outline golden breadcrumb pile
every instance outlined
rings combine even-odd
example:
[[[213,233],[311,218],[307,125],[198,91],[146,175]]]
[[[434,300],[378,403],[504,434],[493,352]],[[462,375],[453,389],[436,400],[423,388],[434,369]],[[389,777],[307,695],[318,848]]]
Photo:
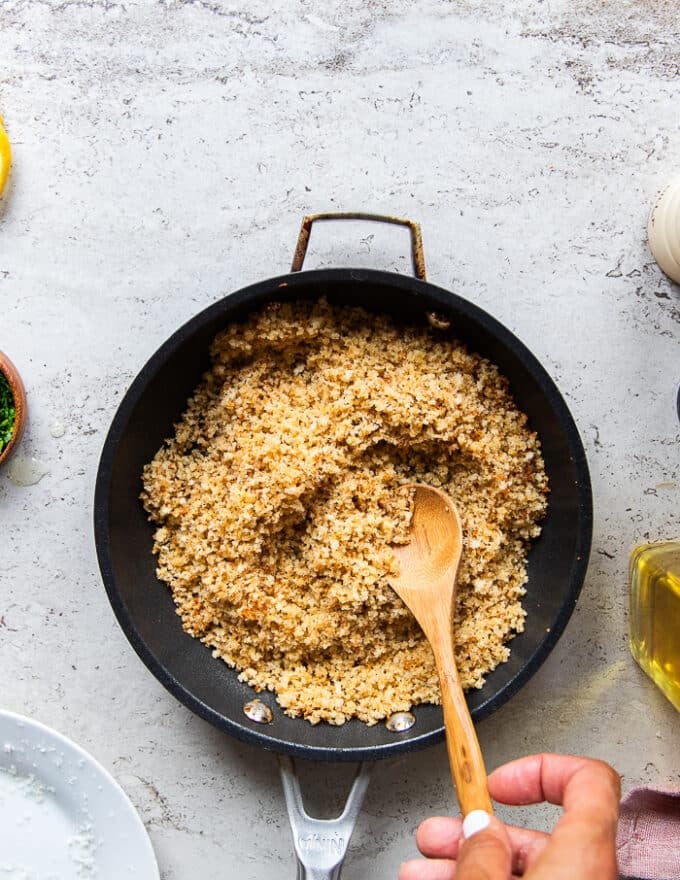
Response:
[[[396,565],[389,545],[406,541],[413,497],[401,485],[421,481],[448,491],[458,507],[465,536],[454,625],[457,659],[463,687],[481,687],[486,674],[509,656],[508,639],[522,628],[526,553],[546,508],[547,482],[538,440],[509,394],[507,381],[491,362],[465,349],[440,328],[406,328],[360,309],[334,307],[323,301],[271,305],[219,334],[211,346],[212,366],[191,398],[174,434],[144,469],[142,500],[156,530],[157,576],[169,585],[186,631],[207,644],[257,690],[269,688],[289,715],[338,724],[354,716],[370,724],[421,702],[439,703],[439,685],[431,651],[413,617],[387,583]]]

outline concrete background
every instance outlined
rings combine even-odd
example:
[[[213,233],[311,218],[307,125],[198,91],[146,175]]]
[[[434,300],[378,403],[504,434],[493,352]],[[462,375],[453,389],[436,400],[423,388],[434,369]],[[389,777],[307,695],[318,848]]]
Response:
[[[663,276],[646,248],[646,216],[658,190],[680,170],[677,100],[679,29],[674,1],[508,0],[501,10],[479,0],[327,0],[108,2],[0,0],[0,108],[15,151],[11,180],[0,210],[0,346],[15,361],[26,381],[32,421],[16,461],[34,458],[47,473],[35,485],[17,486],[8,467],[0,471],[0,705],[50,724],[91,751],[121,782],[149,829],[164,880],[205,875],[252,879],[295,874],[290,835],[274,757],[229,739],[193,716],[168,695],[138,660],[114,620],[101,583],[93,548],[91,510],[98,455],[117,404],[147,357],[185,320],[229,291],[287,270],[302,215],[317,210],[370,210],[408,216],[422,223],[430,280],[475,301],[517,333],[554,376],[579,425],[591,466],[596,511],[592,559],[581,599],[565,635],[537,675],[511,702],[478,727],[489,768],[526,752],[550,750],[590,754],[614,762],[628,788],[641,783],[680,784],[678,714],[634,664],[627,647],[627,565],[629,550],[639,540],[679,537],[678,424],[674,401],[679,379],[680,290]],[[426,815],[454,811],[444,746],[377,766],[343,874],[346,880],[395,877],[400,862],[414,853],[413,830]],[[360,264],[408,272],[407,236],[391,228],[327,225],[314,233],[308,266]],[[315,767],[311,798],[319,810],[343,788],[338,767]],[[530,808],[514,817],[544,827],[554,811]]]

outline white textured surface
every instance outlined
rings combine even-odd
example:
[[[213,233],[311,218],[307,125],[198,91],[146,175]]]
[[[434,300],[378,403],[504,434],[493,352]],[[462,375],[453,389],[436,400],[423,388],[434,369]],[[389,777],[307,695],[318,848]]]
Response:
[[[537,749],[582,752],[611,760],[624,775],[624,784],[679,783],[679,716],[636,667],[627,650],[627,552],[640,539],[679,536],[678,424],[673,403],[680,375],[680,294],[655,265],[644,242],[647,213],[659,189],[678,172],[677,73],[678,23],[674,1],[508,0],[501,10],[480,0],[331,0],[323,5],[302,0],[108,3],[0,1],[0,108],[13,144],[15,165],[0,215],[0,344],[25,376],[32,419],[21,452],[46,464],[50,471],[36,486],[16,487],[0,472],[0,660],[3,707],[39,718],[79,742],[107,766],[137,805],[155,845],[164,880],[201,875],[255,878],[294,876],[292,849],[274,758],[219,734],[175,702],[139,662],[114,621],[97,570],[90,525],[93,487],[100,448],[117,403],[146,358],[185,320],[226,292],[287,269],[302,214],[319,209],[371,210],[409,216],[422,222],[430,280],[474,300],[516,332],[555,377],[582,432],[591,468],[597,512],[589,577],[567,632],[534,680],[478,730],[489,766]],[[413,831],[423,816],[453,808],[444,746],[378,766],[342,876],[389,878],[414,850]],[[315,233],[309,265],[356,264],[408,271],[407,241],[394,229],[327,226]],[[322,767],[314,774],[317,792],[336,789],[335,769]],[[519,818],[545,822],[547,812],[526,809]]]

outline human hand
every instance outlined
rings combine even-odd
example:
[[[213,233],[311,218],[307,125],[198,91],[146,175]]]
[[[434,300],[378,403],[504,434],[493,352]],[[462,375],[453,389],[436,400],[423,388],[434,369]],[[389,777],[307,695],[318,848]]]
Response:
[[[620,777],[608,764],[593,759],[551,754],[542,754],[525,757],[501,766],[488,776],[489,792],[494,800],[513,806],[547,802],[563,805],[563,813],[551,834],[512,826],[506,826],[495,817],[476,810],[469,819],[435,817],[425,820],[416,832],[417,847],[426,858],[404,862],[399,872],[399,880],[506,880],[517,877],[531,880],[617,880],[615,843],[620,793]]]

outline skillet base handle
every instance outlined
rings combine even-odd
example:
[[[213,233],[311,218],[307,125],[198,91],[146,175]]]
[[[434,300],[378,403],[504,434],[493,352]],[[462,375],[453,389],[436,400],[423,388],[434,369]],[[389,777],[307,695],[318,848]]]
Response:
[[[279,756],[279,767],[288,815],[292,831],[297,862],[297,880],[339,880],[342,866],[370,779],[371,766],[360,763],[342,814],[335,819],[323,820],[311,817],[305,812],[300,786],[293,761],[287,756]]]
[[[411,238],[411,251],[413,270],[416,277],[423,281],[426,281],[426,272],[421,229],[419,225],[411,220],[384,215],[362,212],[326,212],[304,216],[302,223],[291,267],[291,272],[298,272],[302,269],[307,249],[313,223],[322,220],[361,220],[374,221],[409,227]]]

